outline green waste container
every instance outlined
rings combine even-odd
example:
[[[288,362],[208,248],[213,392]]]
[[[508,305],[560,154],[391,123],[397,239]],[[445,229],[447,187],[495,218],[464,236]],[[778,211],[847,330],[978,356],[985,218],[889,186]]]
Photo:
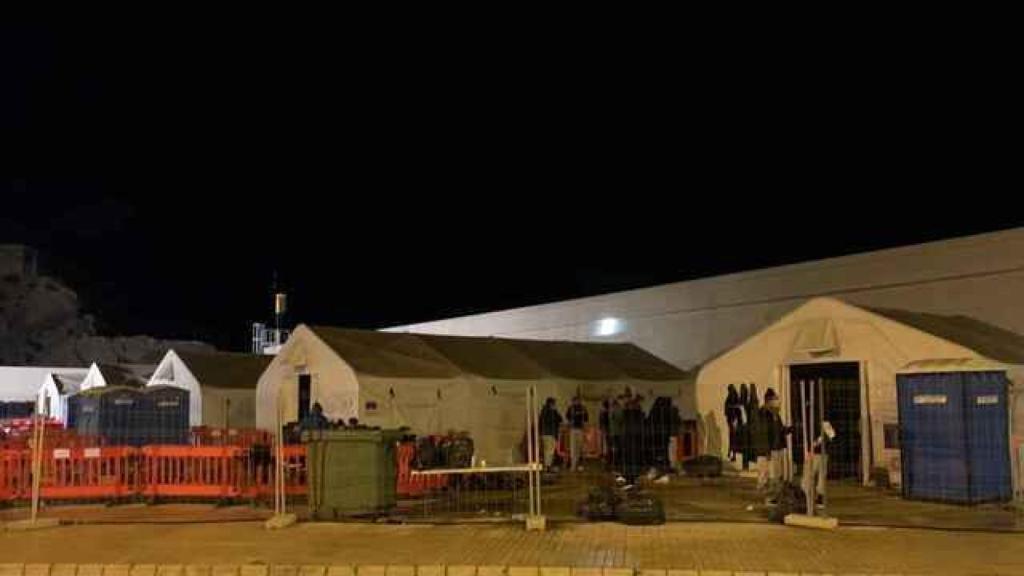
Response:
[[[307,445],[307,462],[309,473],[309,508],[313,519],[331,519],[347,515],[369,514],[385,512],[396,505],[396,445],[405,433],[395,430],[340,430],[304,431],[301,438]]]

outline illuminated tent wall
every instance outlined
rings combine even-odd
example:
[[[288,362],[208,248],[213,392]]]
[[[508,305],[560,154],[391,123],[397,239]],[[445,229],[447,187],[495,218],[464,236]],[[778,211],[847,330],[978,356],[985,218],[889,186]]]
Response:
[[[300,325],[261,377],[257,389],[257,427],[273,429],[279,402],[286,422],[300,419],[300,387],[309,382],[308,403],[319,402],[330,420],[357,418],[364,424],[392,428],[406,425],[415,434],[443,434],[451,430],[467,430],[473,437],[478,458],[498,465],[522,461],[519,446],[525,431],[526,389],[536,385],[539,399],[554,397],[563,413],[571,397],[579,391],[587,403],[593,423],[597,422],[600,400],[627,387],[648,397],[669,396],[678,401],[680,390],[692,381],[685,373],[630,344],[598,344],[423,335],[367,331]]]

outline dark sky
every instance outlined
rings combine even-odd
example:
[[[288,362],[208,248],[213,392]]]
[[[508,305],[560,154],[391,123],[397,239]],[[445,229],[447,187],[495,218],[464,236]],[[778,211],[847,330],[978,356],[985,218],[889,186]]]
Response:
[[[0,242],[28,242],[41,248],[45,269],[71,283],[108,332],[205,339],[226,348],[246,346],[249,322],[268,317],[273,273],[290,295],[293,321],[376,327],[548,301],[1020,225],[1024,216],[1006,200],[1020,191],[1017,151],[1007,146],[1009,81],[976,63],[934,52],[908,60],[859,51],[800,62],[756,50],[669,51],[655,39],[629,46],[508,44],[498,48],[443,38],[404,43],[383,37],[358,42],[332,28],[210,27],[168,26],[129,33],[83,26],[72,32],[46,26],[7,26],[2,31],[0,132],[5,145],[0,195]]]

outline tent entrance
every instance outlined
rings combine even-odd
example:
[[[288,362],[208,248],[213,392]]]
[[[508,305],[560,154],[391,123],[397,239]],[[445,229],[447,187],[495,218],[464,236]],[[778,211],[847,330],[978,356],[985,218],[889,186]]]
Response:
[[[811,415],[812,439],[820,435],[822,419],[831,423],[836,435],[828,445],[828,478],[833,479],[860,478],[862,473],[861,466],[861,395],[860,368],[857,362],[790,365],[790,412],[793,429],[793,461],[801,466],[803,459],[802,416],[801,401],[805,402]],[[813,383],[814,390],[812,407],[810,394],[803,398],[801,392],[801,382]]]
[[[297,415],[299,423],[303,421],[309,413],[311,409],[311,376],[308,374],[302,374],[298,376],[298,413]]]

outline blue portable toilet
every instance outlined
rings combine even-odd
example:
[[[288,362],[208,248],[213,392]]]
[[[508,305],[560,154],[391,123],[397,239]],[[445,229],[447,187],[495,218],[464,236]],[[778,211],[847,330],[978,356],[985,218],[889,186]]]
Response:
[[[985,361],[971,360],[938,360],[913,363],[897,374],[898,401],[904,496],[913,499],[969,504],[1011,500],[1012,494],[1008,393],[1009,383],[1005,368]]]

